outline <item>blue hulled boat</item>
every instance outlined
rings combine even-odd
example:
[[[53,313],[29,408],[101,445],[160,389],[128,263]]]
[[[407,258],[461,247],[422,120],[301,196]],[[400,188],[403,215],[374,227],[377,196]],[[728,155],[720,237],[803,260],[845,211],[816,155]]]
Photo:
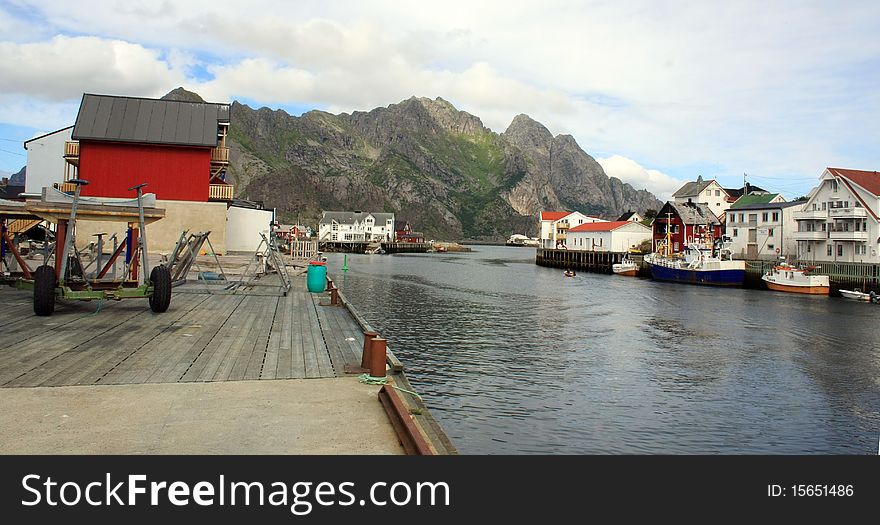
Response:
[[[657,252],[647,255],[644,260],[649,266],[653,278],[657,280],[696,284],[722,286],[741,286],[745,279],[745,261],[735,261],[730,258],[730,250],[721,243],[714,247],[710,237],[704,242],[696,241],[689,243],[687,250],[684,254],[671,254],[667,248],[668,242],[660,246]]]

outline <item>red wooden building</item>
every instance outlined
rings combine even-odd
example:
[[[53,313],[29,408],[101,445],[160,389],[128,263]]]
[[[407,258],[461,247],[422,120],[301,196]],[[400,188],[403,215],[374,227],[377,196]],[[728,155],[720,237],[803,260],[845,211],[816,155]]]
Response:
[[[413,231],[412,226],[406,221],[396,221],[395,226],[395,238],[397,242],[421,243],[425,242],[423,233]]]
[[[65,157],[72,168],[66,175],[66,180],[76,177],[87,180],[90,184],[82,188],[82,194],[88,196],[131,198],[133,193],[127,189],[143,182],[149,183],[147,192],[155,193],[158,199],[205,202],[210,200],[227,201],[232,199],[233,187],[224,180],[229,157],[226,138],[230,121],[230,105],[224,104],[84,94],[72,134],[73,141],[66,144]],[[68,183],[61,191],[72,189]]]
[[[653,223],[653,247],[656,252],[658,243],[665,240],[668,227],[671,231],[672,252],[683,252],[690,240],[710,232],[715,240],[722,235],[721,223],[706,204],[689,203],[677,203],[668,201],[658,213]]]

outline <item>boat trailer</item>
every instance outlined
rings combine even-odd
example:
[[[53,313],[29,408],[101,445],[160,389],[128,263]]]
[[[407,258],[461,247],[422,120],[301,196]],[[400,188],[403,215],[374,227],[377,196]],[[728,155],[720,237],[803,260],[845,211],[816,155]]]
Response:
[[[57,224],[56,235],[55,266],[43,264],[33,272],[33,279],[20,279],[17,284],[20,289],[33,289],[33,309],[37,316],[48,316],[53,314],[56,299],[89,301],[96,300],[117,300],[133,298],[147,298],[152,311],[159,313],[165,312],[170,305],[172,285],[169,269],[164,265],[157,265],[146,277],[146,272],[150,270],[147,245],[146,230],[147,219],[154,221],[164,217],[164,210],[152,208],[145,214],[143,188],[148,185],[144,183],[128,189],[137,192],[136,222],[134,208],[126,203],[109,203],[89,204],[80,200],[81,187],[88,184],[85,180],[75,179],[68,181],[76,186],[68,214],[65,218],[67,203],[47,202],[44,189],[44,199],[27,206],[27,211]],[[75,231],[78,218],[85,220],[129,222],[126,242],[122,242],[104,265],[96,269],[93,277],[87,277],[75,248]],[[125,250],[124,270],[120,279],[104,279]],[[141,283],[139,267],[144,269],[144,277]]]

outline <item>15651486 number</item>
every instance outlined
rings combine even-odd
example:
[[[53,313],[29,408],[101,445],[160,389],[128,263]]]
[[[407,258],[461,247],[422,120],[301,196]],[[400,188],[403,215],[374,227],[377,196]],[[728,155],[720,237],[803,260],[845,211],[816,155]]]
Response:
[[[806,497],[819,496],[844,496],[848,497],[853,495],[854,490],[852,485],[842,485],[804,484],[796,484],[791,486],[791,494],[794,496]]]

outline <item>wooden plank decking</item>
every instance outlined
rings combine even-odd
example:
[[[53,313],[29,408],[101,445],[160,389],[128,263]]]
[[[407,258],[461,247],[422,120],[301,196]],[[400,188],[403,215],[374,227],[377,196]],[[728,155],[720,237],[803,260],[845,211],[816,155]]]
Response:
[[[151,313],[146,300],[135,299],[104,303],[90,302],[62,302],[52,317],[36,317],[33,313],[30,293],[6,287],[0,288],[0,387],[20,387],[228,381],[255,379],[324,378],[344,376],[348,364],[350,369],[360,366],[362,334],[358,325],[345,308],[328,306],[327,294],[311,294],[305,291],[305,278],[294,278],[294,288],[285,296],[209,294],[197,283],[175,288],[170,309],[164,314]]]

